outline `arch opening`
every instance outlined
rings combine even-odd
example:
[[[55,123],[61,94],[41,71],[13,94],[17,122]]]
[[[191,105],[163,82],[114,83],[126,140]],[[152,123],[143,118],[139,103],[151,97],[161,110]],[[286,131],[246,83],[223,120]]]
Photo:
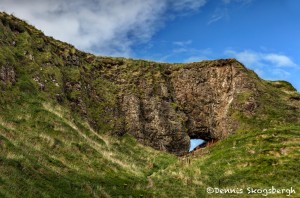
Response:
[[[200,146],[205,144],[207,142],[205,140],[201,139],[190,139],[190,147],[189,152],[191,152],[198,147],[200,147]]]

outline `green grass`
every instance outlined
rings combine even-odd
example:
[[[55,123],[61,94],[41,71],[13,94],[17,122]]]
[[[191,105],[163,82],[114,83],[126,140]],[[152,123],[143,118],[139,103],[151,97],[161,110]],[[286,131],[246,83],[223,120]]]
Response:
[[[141,195],[149,197],[151,192],[145,188],[148,185],[147,176],[157,171],[165,168],[176,161],[176,157],[166,153],[159,152],[149,148],[144,147],[137,143],[135,139],[127,135],[122,138],[112,137],[107,135],[99,134],[91,129],[88,124],[77,118],[70,116],[71,112],[60,106],[51,105],[41,99],[33,98],[29,96],[21,99],[23,102],[18,105],[9,106],[9,109],[2,109],[0,124],[0,145],[1,149],[0,158],[0,173],[1,177],[0,190],[4,197],[48,197],[74,197],[74,195],[81,197],[97,196],[100,197],[107,194],[114,198],[117,195],[138,197]]]
[[[199,154],[191,155],[189,163],[186,159],[170,166],[168,169],[156,173],[151,177],[159,187],[156,189],[156,193],[165,192],[165,195],[171,197],[178,197],[182,196],[195,197],[249,197],[246,193],[247,187],[260,188],[270,188],[273,186],[277,188],[288,188],[293,187],[299,195],[300,189],[299,169],[300,159],[300,126],[291,125],[289,126],[282,126],[264,131],[255,131],[238,134],[233,135],[211,147],[207,154]],[[244,194],[232,195],[210,195],[205,192],[207,187],[226,189],[233,189],[240,188],[244,189]],[[261,197],[261,195],[251,195],[251,197]],[[172,191],[168,189],[176,189],[176,191]],[[282,195],[278,195],[277,197],[282,197]]]

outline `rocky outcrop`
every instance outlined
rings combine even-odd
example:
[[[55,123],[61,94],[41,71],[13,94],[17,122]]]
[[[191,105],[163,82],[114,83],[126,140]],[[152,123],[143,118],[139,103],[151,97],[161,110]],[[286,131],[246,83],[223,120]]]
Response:
[[[123,99],[123,110],[125,113],[125,131],[129,132],[135,137],[142,143],[153,147],[157,149],[175,153],[179,155],[184,154],[189,148],[189,138],[185,130],[185,126],[183,121],[185,121],[185,115],[180,112],[176,112],[169,102],[161,100],[156,97],[143,98],[139,98],[135,96],[125,96]]]
[[[249,75],[249,71],[237,61],[232,59],[227,60],[209,61],[198,63],[194,63],[179,67],[172,65],[165,65],[164,70],[159,73],[153,74],[154,78],[148,84],[144,78],[138,83],[136,89],[140,90],[140,95],[126,93],[121,102],[122,110],[125,117],[125,127],[124,131],[128,132],[138,139],[141,143],[151,146],[157,149],[166,151],[181,155],[188,151],[190,142],[190,138],[199,138],[208,140],[225,138],[228,134],[232,133],[237,129],[238,125],[231,116],[232,109],[237,109],[250,112],[255,110],[256,104],[251,101],[251,97],[248,97],[245,103],[241,106],[236,102],[238,94],[243,93],[256,93],[256,85]]]
[[[136,89],[139,90],[138,93],[131,93],[126,90],[122,100],[120,101],[125,119],[125,127],[124,131],[128,132],[138,139],[141,143],[152,147],[156,149],[162,150],[182,155],[189,149],[190,139],[186,132],[185,123],[187,118],[184,113],[178,110],[174,105],[174,97],[172,92],[172,88],[169,84],[170,80],[164,77],[159,71],[154,74],[152,73],[151,78],[147,80],[145,76],[139,78]]]
[[[255,92],[255,83],[250,79],[246,69],[238,62],[232,59],[227,60],[222,60],[211,62],[207,62],[192,64],[182,69],[175,71],[172,75],[172,81],[179,107],[181,105],[183,112],[188,116],[187,127],[189,136],[193,138],[200,138],[205,140],[216,139],[222,139],[235,130],[237,126],[230,117],[230,108],[236,108],[234,105],[237,94],[244,92]],[[248,109],[249,111],[255,109]]]
[[[16,74],[14,68],[11,66],[0,66],[0,80],[4,82],[6,84],[14,84],[16,81]]]

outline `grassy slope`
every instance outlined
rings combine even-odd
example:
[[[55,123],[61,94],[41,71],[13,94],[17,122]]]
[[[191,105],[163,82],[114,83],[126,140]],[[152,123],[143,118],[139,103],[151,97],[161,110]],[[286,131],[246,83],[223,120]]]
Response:
[[[67,76],[69,81],[76,81],[82,69],[74,69],[63,66],[63,61],[54,50],[67,54],[74,53],[87,57],[90,55],[78,53],[72,46],[45,37],[31,26],[25,26],[30,33],[24,32],[24,25],[18,26],[21,22],[11,17],[9,21],[14,24],[6,24],[0,28],[1,44],[0,65],[12,64],[19,76],[15,85],[1,83],[0,112],[0,197],[116,197],[120,195],[124,197],[138,197],[142,195],[146,197],[207,197],[206,187],[227,187],[242,188],[250,186],[263,188],[273,186],[287,188],[293,186],[300,193],[299,163],[300,137],[299,111],[293,107],[291,98],[300,97],[286,83],[257,81],[258,90],[264,91],[257,100],[261,104],[255,115],[245,115],[239,112],[232,112],[232,116],[238,118],[244,125],[237,133],[192,156],[180,158],[139,145],[132,137],[126,136],[120,138],[109,136],[101,132],[110,126],[100,127],[99,131],[92,130],[87,121],[76,113],[70,112],[68,103],[59,104],[54,100],[53,95],[62,91],[50,83],[45,92],[38,91],[38,87],[31,77],[37,74],[48,80],[48,75],[55,75],[58,82],[63,81],[61,75]],[[95,84],[100,86],[100,92],[109,99],[114,97],[109,94],[111,84],[101,81]],[[32,62],[24,55],[24,51],[29,51],[36,59]],[[48,62],[57,65],[56,67],[46,67],[40,72],[40,66]],[[84,62],[84,69],[92,69],[98,65]],[[247,93],[240,93],[240,104],[248,97]],[[83,93],[70,92],[67,97],[70,99]],[[14,41],[18,41],[16,46],[9,45]],[[104,72],[111,72],[115,72],[107,68]],[[45,45],[46,41],[52,45]]]
[[[93,196],[91,195],[105,196],[107,193],[113,197],[120,194],[124,195],[147,195],[149,192],[144,188],[148,184],[146,176],[159,169],[165,168],[166,165],[175,161],[175,157],[165,153],[161,153],[139,145],[131,137],[127,136],[120,139],[104,135],[99,135],[86,124],[76,117],[72,117],[70,112],[59,106],[54,106],[40,98],[33,98],[32,96],[22,95],[18,100],[1,111],[0,122],[0,173],[1,177],[0,184],[0,191],[2,196],[37,197],[49,196],[56,197]]]

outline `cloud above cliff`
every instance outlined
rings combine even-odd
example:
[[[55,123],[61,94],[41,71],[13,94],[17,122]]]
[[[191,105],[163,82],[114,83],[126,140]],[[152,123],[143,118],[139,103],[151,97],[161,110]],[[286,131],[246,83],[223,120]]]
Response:
[[[271,65],[274,67],[298,67],[296,63],[289,57],[285,55],[276,53],[265,53],[246,50],[239,52],[232,50],[227,50],[224,52],[226,55],[230,55],[236,58],[245,64],[251,66],[262,66]]]
[[[240,51],[240,52],[232,50],[225,50],[224,54],[229,57],[233,57],[240,61],[248,67],[252,69],[262,77],[268,79],[286,79],[290,76],[292,71],[297,71],[298,73],[299,67],[292,59],[292,58],[286,55],[278,53],[272,53],[260,52],[248,50]]]
[[[104,55],[129,56],[131,52],[131,48],[134,44],[146,42],[163,26],[166,20],[170,19],[169,14],[173,17],[177,15],[197,10],[206,4],[205,0],[117,0],[67,0],[63,1],[59,0],[30,0],[26,1],[20,0],[0,0],[0,10],[6,11],[26,20],[40,29],[46,34],[54,37],[60,40],[68,42],[74,45],[80,49]]]

